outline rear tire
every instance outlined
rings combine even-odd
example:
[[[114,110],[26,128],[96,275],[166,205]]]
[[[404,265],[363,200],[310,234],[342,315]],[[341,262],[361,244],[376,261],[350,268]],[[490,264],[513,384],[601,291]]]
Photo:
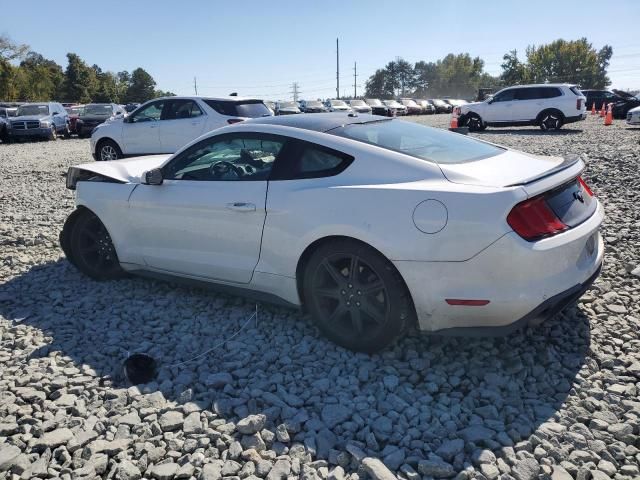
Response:
[[[94,213],[87,209],[83,209],[75,212],[69,217],[61,235],[61,245],[70,262],[86,275],[98,281],[111,280],[123,277],[125,273],[120,266],[116,251],[109,234],[104,225]]]
[[[560,130],[564,123],[564,118],[563,114],[559,111],[555,110],[545,110],[539,114],[538,119],[538,124],[541,130],[546,131]]]
[[[108,161],[120,159],[123,157],[122,153],[118,145],[113,141],[109,139],[104,139],[99,142],[97,149],[96,159],[100,161]]]
[[[379,351],[393,343],[406,329],[414,314],[413,306],[408,291],[395,267],[377,251],[365,244],[350,239],[341,239],[325,243],[312,253],[305,267],[303,277],[303,292],[306,305],[320,331],[333,342],[350,350],[371,353]]]

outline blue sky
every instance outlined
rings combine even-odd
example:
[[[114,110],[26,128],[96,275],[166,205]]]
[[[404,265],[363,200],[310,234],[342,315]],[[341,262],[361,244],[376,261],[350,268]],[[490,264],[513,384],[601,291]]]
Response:
[[[231,92],[274,99],[290,99],[291,83],[297,80],[304,99],[335,96],[335,38],[340,37],[341,93],[353,93],[353,63],[358,63],[358,90],[362,90],[366,79],[377,69],[398,55],[412,62],[420,60],[434,61],[450,53],[468,52],[485,60],[485,70],[498,75],[503,53],[515,48],[524,55],[526,45],[546,43],[558,38],[575,39],[586,36],[596,49],[610,43],[615,51],[609,70],[613,88],[640,88],[640,37],[637,33],[640,19],[640,0],[585,0],[574,2],[537,0],[533,2],[490,0],[482,2],[467,0],[454,1],[398,0],[392,2],[355,0],[291,1],[287,0],[245,1],[136,1],[110,0],[101,6],[94,2],[71,2],[65,7],[53,2],[40,2],[29,12],[23,2],[3,2],[0,20],[0,32],[65,66],[67,51],[78,53],[88,64],[96,63],[106,70],[131,70],[140,66],[151,73],[161,89],[181,94],[193,94],[193,78],[196,76],[200,95],[225,95]]]

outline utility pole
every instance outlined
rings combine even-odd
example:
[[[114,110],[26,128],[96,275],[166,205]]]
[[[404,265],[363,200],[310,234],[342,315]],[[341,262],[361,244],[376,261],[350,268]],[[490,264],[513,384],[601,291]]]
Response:
[[[338,99],[340,98],[339,85],[339,40],[340,39],[336,38],[336,88],[336,98]]]
[[[292,90],[291,92],[293,96],[293,100],[296,102],[298,101],[300,92],[298,82],[294,82],[292,85]]]
[[[354,62],[354,69],[353,67],[354,73],[354,85],[353,83],[354,91],[354,99],[357,98],[357,62]]]
[[[194,89],[196,97],[198,95],[197,84],[197,80],[195,76],[194,77]]]

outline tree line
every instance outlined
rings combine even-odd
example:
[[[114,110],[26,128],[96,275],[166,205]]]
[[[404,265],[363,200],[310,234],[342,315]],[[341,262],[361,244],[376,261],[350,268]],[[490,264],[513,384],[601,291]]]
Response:
[[[96,64],[90,66],[75,53],[67,53],[68,64],[65,69],[55,62],[30,49],[28,45],[15,44],[8,36],[0,35],[0,101],[42,101],[55,100],[72,103],[106,102],[111,103],[140,103],[159,96],[173,95],[173,93],[156,89],[156,83],[152,76],[142,68],[137,68],[131,72],[125,71],[116,72],[104,71]]]
[[[574,41],[567,41],[560,39],[545,45],[526,47],[525,60],[521,61],[515,49],[503,55],[502,72],[499,76],[492,76],[484,71],[484,61],[478,57],[472,58],[468,53],[450,54],[435,62],[419,61],[413,64],[399,57],[377,70],[366,82],[366,96],[376,98],[413,97],[424,98],[448,96],[459,98],[474,98],[480,88],[490,88],[495,89],[517,84],[538,83],[574,83],[584,88],[604,88],[611,83],[606,73],[613,52],[612,47],[605,45],[601,50],[595,50],[585,37]]]

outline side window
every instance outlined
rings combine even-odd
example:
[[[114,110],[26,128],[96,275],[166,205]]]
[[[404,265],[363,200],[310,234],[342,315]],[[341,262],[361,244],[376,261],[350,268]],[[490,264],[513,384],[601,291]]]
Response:
[[[541,98],[553,98],[557,97],[562,96],[562,92],[558,88],[552,87],[543,87],[539,89],[542,90],[542,94]]]
[[[494,96],[493,101],[495,102],[499,102],[510,101],[514,99],[516,91],[520,89],[510,89],[499,93]]]
[[[186,119],[200,116],[204,113],[195,102],[191,100],[170,100],[164,110],[162,118],[163,120]]]
[[[299,140],[292,143],[283,154],[270,180],[288,180],[327,177],[336,175],[342,172],[351,164],[354,159],[353,157],[342,152],[308,142]]]
[[[140,110],[130,117],[130,121],[133,123],[145,122],[154,121],[159,121],[161,118],[162,111],[165,101],[158,101],[150,104]]]
[[[243,180],[247,181],[268,180],[274,162],[284,145],[284,139],[258,134],[237,134],[211,137],[201,141],[181,154],[163,169],[163,175],[164,179],[183,180],[216,181],[234,181]]]
[[[532,100],[542,98],[540,88],[531,87],[529,88],[523,88],[517,89],[516,94],[516,100]]]

